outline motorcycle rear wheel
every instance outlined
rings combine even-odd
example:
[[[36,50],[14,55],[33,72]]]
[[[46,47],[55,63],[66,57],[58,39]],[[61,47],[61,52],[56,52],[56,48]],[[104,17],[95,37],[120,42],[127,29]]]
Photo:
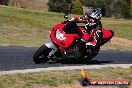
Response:
[[[50,49],[45,45],[42,46],[34,53],[33,58],[34,63],[37,64],[43,63],[47,62],[50,58],[48,58],[48,56],[51,51],[51,49]]]
[[[100,50],[100,46],[96,47],[93,51],[92,49],[91,52],[86,55],[88,56],[80,60],[81,63],[87,63],[96,56],[97,56],[97,55]]]

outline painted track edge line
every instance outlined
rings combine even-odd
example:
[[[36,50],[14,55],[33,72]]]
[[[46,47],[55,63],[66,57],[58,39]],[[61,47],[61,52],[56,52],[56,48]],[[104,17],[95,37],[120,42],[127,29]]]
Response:
[[[21,73],[25,73],[38,72],[52,71],[66,70],[74,70],[81,69],[81,67],[84,67],[84,69],[100,69],[109,67],[116,68],[118,67],[123,68],[128,68],[132,67],[132,64],[108,64],[106,65],[89,65],[75,66],[68,66],[56,67],[42,68],[29,69],[19,70],[3,71],[0,71],[0,75],[5,74],[10,74]]]

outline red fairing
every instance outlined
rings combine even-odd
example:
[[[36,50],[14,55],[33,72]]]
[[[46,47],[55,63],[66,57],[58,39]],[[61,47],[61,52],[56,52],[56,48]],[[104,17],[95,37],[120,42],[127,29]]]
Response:
[[[88,41],[89,40],[90,36],[84,26],[79,26],[81,27],[76,28],[82,32],[80,34],[78,33],[80,35],[82,35],[81,38],[84,39],[87,43]]]
[[[74,37],[78,38],[80,37],[76,34],[65,34],[65,32],[61,29],[66,25],[64,24],[58,24],[56,25],[55,25],[51,31],[51,32],[50,36],[52,41],[59,46],[60,49],[67,48],[68,48],[73,41],[74,39]],[[58,31],[66,38],[64,40],[60,40],[56,38],[56,31]],[[69,28],[69,30],[70,30],[70,29]]]
[[[85,28],[86,27],[78,26],[76,30],[78,30],[76,32],[78,33],[74,34],[67,34],[62,30],[65,25],[66,24],[58,24],[56,25],[55,25],[51,31],[51,32],[50,36],[52,41],[56,44],[57,44],[60,50],[61,50],[65,49],[63,48],[68,49],[69,46],[71,45],[75,38],[84,39],[87,43],[88,41],[90,36],[89,35]],[[57,39],[56,36],[56,31],[59,31],[61,35],[61,37],[62,35],[64,39],[60,40],[62,39]],[[70,27],[69,30],[70,32]]]
[[[106,29],[103,27],[102,26],[103,38],[109,38],[114,35],[112,33],[110,30]]]

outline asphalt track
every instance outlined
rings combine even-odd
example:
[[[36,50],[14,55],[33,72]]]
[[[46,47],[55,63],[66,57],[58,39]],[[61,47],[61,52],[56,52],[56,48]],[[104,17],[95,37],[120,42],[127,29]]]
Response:
[[[29,69],[42,68],[54,67],[69,66],[80,66],[83,64],[66,64],[51,62],[43,64],[34,64],[34,62],[32,60],[33,53],[35,52],[37,48],[35,47],[31,47],[15,46],[0,46],[0,71],[4,71],[17,70]],[[84,65],[99,65],[116,64],[132,64],[132,52],[128,51],[109,50],[101,50],[97,56],[88,63]]]

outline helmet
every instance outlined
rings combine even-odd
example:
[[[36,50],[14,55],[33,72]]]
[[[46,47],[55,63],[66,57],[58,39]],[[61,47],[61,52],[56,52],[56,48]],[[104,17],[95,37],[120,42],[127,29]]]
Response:
[[[89,10],[87,14],[86,13],[85,18],[87,21],[86,26],[85,24],[86,29],[92,29],[90,28],[95,27],[101,22],[99,20],[101,19],[102,15],[100,10],[98,9],[93,9]]]
[[[88,17],[96,20],[100,20],[102,16],[101,11],[98,9],[92,9],[88,11],[87,15]]]

